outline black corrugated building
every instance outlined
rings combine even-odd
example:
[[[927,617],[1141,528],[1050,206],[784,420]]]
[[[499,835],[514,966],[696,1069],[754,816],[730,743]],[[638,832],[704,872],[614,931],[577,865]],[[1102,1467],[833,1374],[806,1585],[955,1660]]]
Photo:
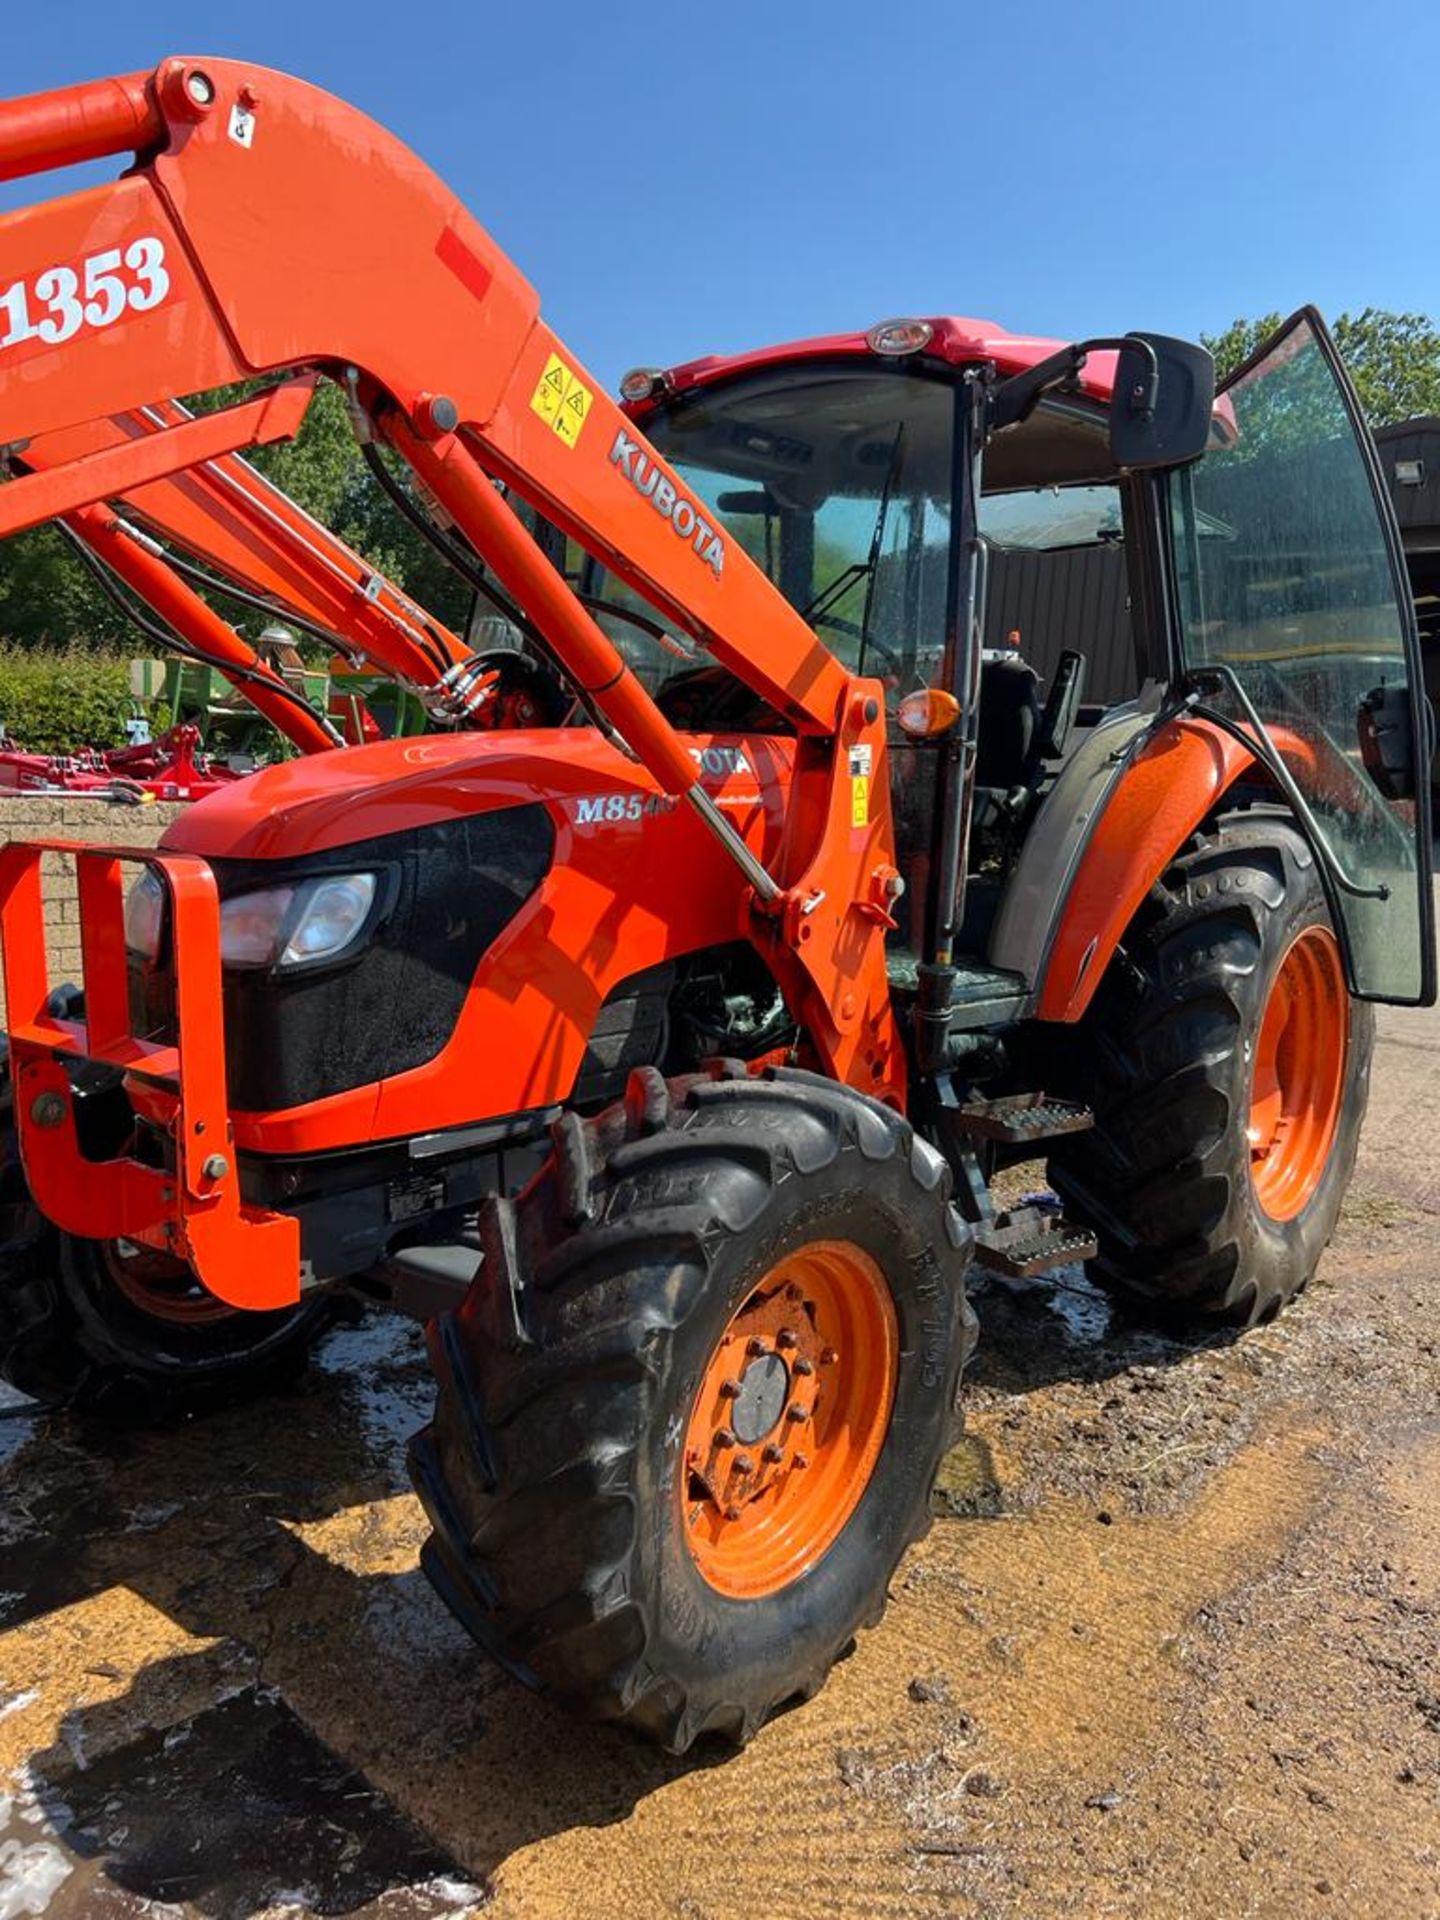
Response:
[[[999,647],[1018,631],[1022,656],[1035,667],[1047,687],[1061,652],[1071,648],[1087,656],[1085,701],[1108,706],[1130,698],[1137,689],[1138,673],[1128,606],[1128,589],[1124,551],[1118,543],[1102,543],[1049,550],[991,547],[984,636],[988,646]]]
[[[1432,703],[1440,698],[1440,416],[1421,416],[1376,430],[1375,438],[1402,536],[1426,662],[1426,684]]]

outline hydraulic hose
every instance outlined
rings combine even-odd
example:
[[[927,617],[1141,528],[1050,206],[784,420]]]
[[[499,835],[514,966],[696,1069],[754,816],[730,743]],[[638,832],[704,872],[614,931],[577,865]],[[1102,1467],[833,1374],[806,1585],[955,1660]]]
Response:
[[[322,733],[324,746],[343,746],[343,736],[300,695],[279,677],[205,652],[142,613],[130,599],[109,567],[93,552],[84,539],[63,521],[55,522],[58,532],[73,547],[99,586],[123,617],[154,645],[205,666],[218,670],[231,680],[255,685],[269,695],[286,701]]]

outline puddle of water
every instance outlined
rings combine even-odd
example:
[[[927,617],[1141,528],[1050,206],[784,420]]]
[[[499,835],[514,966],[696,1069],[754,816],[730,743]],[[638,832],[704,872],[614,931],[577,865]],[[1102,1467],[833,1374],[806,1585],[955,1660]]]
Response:
[[[1061,1270],[1037,1284],[1045,1293],[1044,1305],[1062,1321],[1067,1337],[1078,1344],[1093,1345],[1103,1341],[1110,1332],[1112,1320],[1112,1304],[1108,1296],[1089,1282],[1082,1266],[1076,1265]]]
[[[49,1913],[53,1900],[73,1871],[73,1864],[56,1841],[33,1791],[23,1786],[14,1794],[0,1792],[0,1920],[26,1920]]]
[[[37,1404],[0,1381],[0,1467],[6,1463],[26,1446],[34,1435],[39,1414]],[[5,1513],[0,1508],[0,1542],[4,1541]]]
[[[411,1436],[430,1419],[435,1390],[427,1359],[422,1329],[415,1323],[395,1314],[375,1313],[357,1326],[336,1328],[316,1350],[314,1364],[322,1374],[343,1378],[346,1394],[356,1408],[367,1441],[379,1456],[392,1452],[397,1463],[396,1486],[409,1487],[403,1469],[403,1451]]]
[[[32,1762],[20,1791],[0,1799],[0,1920],[93,1920],[94,1916],[204,1915],[206,1920],[246,1920],[257,1913],[366,1916],[366,1920],[444,1920],[474,1911],[489,1898],[419,1827],[306,1728],[277,1695],[248,1687],[165,1732],[151,1730],[79,1768],[58,1748]]]

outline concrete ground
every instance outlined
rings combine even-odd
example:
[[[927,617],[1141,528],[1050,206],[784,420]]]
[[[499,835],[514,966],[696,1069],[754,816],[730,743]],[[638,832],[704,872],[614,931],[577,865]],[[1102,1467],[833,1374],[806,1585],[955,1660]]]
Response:
[[[616,1733],[579,1727],[505,1681],[450,1620],[416,1569],[425,1524],[403,1476],[402,1447],[430,1398],[419,1334],[385,1319],[331,1336],[308,1380],[285,1398],[157,1434],[110,1439],[12,1407],[0,1424],[0,1920],[316,1914],[411,1920],[483,1910],[499,1916],[986,1915],[1440,1916],[1440,1330],[1440,1017],[1384,1013],[1361,1161],[1339,1233],[1310,1292],[1279,1323],[1235,1341],[1172,1342],[1123,1326],[1077,1273],[1019,1291],[985,1286],[968,1442],[949,1460],[932,1535],[899,1569],[888,1613],[812,1704],[778,1719],[738,1758],[673,1762]]]

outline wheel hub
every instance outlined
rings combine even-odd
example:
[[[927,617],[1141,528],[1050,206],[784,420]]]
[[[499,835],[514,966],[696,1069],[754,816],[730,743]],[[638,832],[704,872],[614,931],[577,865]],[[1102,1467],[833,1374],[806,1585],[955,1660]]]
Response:
[[[872,1258],[846,1243],[816,1242],[783,1260],[742,1304],[721,1336],[697,1392],[686,1434],[682,1494],[687,1541],[704,1577],[722,1591],[744,1598],[772,1592],[814,1562],[840,1531],[864,1491],[887,1429],[899,1351],[894,1311],[885,1278]]]
[[[731,1423],[736,1439],[743,1444],[752,1445],[764,1439],[779,1422],[787,1404],[791,1379],[790,1371],[777,1352],[769,1352],[751,1361],[741,1376],[741,1390],[735,1400]]]

